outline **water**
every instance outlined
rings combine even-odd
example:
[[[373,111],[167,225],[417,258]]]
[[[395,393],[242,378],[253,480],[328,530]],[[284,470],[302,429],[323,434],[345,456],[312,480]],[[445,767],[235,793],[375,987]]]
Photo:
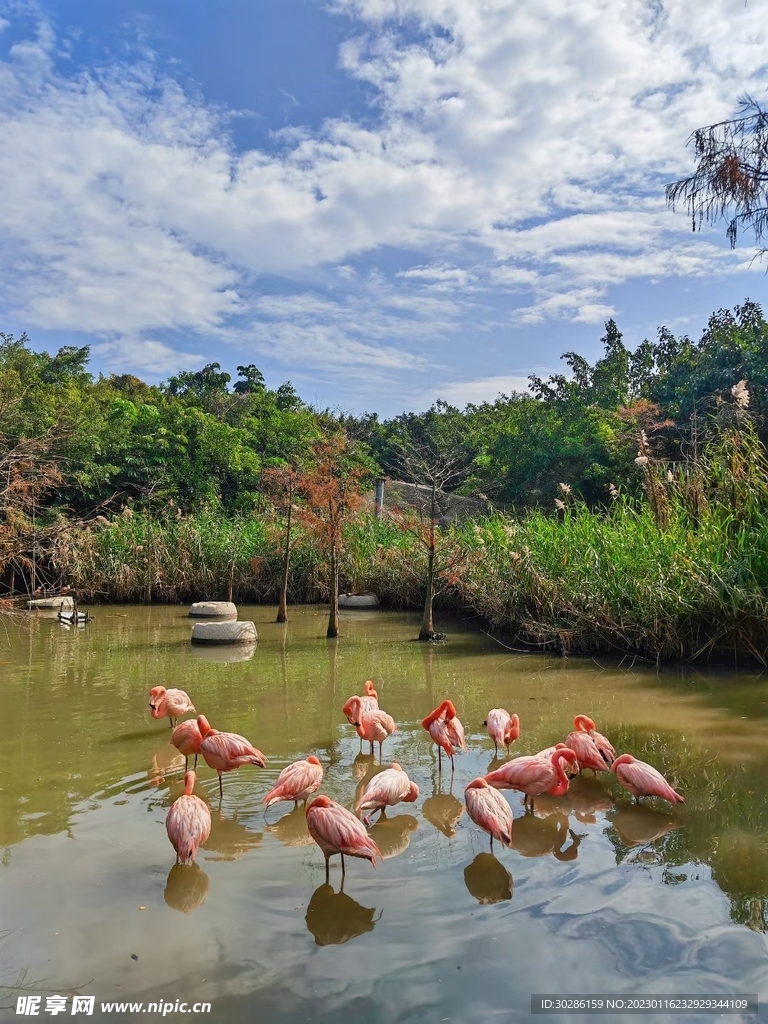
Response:
[[[0,905],[0,1004],[9,1020],[18,994],[81,993],[105,1000],[212,1002],[211,1021],[316,1022],[476,1022],[529,1019],[531,993],[758,993],[768,1000],[766,925],[768,918],[768,681],[765,676],[623,666],[514,653],[460,623],[441,623],[451,640],[438,648],[412,642],[419,619],[398,612],[342,613],[340,641],[326,642],[324,608],[291,609],[291,623],[276,625],[273,608],[242,608],[240,617],[255,619],[261,640],[254,654],[237,649],[191,647],[185,608],[103,607],[85,629],[70,630],[43,616],[6,620],[0,633],[4,735],[0,765]],[[524,816],[520,794],[508,793],[516,819],[513,850],[489,852],[488,838],[463,813],[463,786],[496,765],[482,719],[496,705],[519,713],[523,730],[514,752],[531,753],[565,736],[576,713],[588,713],[617,746],[655,764],[686,793],[686,805],[634,807],[612,775],[576,780],[565,800],[542,802],[535,816]],[[387,859],[375,872],[366,861],[350,860],[342,893],[337,857],[326,889],[323,856],[307,835],[302,811],[281,803],[264,815],[261,798],[286,763],[314,752],[326,767],[323,791],[348,805],[375,767],[340,710],[368,677],[376,682],[381,706],[394,716],[400,729],[384,746],[384,764],[397,759],[422,789],[419,801],[393,809],[373,833]],[[176,868],[163,819],[181,789],[182,767],[168,743],[169,723],[150,718],[146,694],[156,684],[183,687],[215,726],[244,734],[270,758],[267,769],[245,768],[226,776],[221,807],[216,775],[201,762],[197,791],[213,808],[213,831],[194,868]],[[470,752],[457,758],[455,776],[438,776],[436,750],[419,721],[446,697],[452,698],[466,729]],[[584,1021],[583,1015],[541,1019]]]

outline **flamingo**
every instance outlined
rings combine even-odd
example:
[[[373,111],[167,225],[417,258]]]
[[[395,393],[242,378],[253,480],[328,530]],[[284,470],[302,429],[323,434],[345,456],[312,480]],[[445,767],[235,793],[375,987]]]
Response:
[[[612,761],[606,759],[589,733],[590,727],[594,731],[594,722],[585,715],[577,715],[574,719],[575,730],[567,735],[565,741],[566,747],[575,751],[578,760],[579,772],[585,768],[589,768],[596,772],[610,770]]]
[[[379,809],[383,818],[386,806],[392,806],[400,802],[414,802],[419,796],[419,786],[410,780],[407,774],[398,763],[394,762],[391,767],[379,773],[371,780],[362,796],[357,801],[355,811],[368,810],[369,814],[363,818],[367,827],[370,823],[370,814]]]
[[[616,758],[616,752],[614,747],[608,739],[602,734],[596,731],[595,723],[592,719],[585,715],[579,715],[574,720],[574,725],[577,729],[581,728],[577,724],[579,720],[583,723],[581,727],[586,730],[590,737],[594,742],[606,763],[610,766]]]
[[[150,689],[149,701],[152,717],[158,719],[165,717],[169,718],[170,728],[174,727],[174,720],[189,712],[195,713],[195,709],[187,693],[179,689],[167,689],[162,686],[157,686]]]
[[[350,712],[354,717],[353,723],[361,740],[367,740],[370,744],[371,755],[373,754],[374,742],[379,742],[381,759],[383,747],[383,741],[397,729],[394,719],[386,713],[378,709],[367,711],[363,710],[362,698],[356,696],[351,698],[349,702]]]
[[[220,795],[223,799],[222,773],[232,771],[245,764],[252,764],[262,768],[266,765],[267,759],[263,753],[251,745],[248,740],[238,734],[219,731],[211,728],[205,716],[199,716],[197,722],[203,738],[200,746],[200,750],[208,766],[218,772],[219,778]]]
[[[623,754],[614,761],[611,770],[615,773],[620,784],[632,794],[639,804],[641,796],[658,796],[674,804],[685,802],[685,798],[674,790],[661,773],[652,766],[642,761],[635,759],[631,754]]]
[[[323,769],[320,761],[313,754],[305,759],[293,762],[281,771],[274,786],[264,797],[262,803],[267,804],[267,809],[274,803],[282,801],[292,801],[297,805],[300,800],[304,802],[318,790],[323,780]]]
[[[523,792],[532,807],[534,798],[545,792],[555,796],[562,796],[568,789],[569,781],[560,762],[564,760],[572,765],[576,760],[576,753],[567,747],[554,750],[548,759],[534,755],[516,758],[495,771],[488,774],[484,777],[488,785],[496,789],[513,789]]]
[[[508,756],[510,744],[519,737],[520,729],[519,715],[515,714],[510,715],[506,710],[497,708],[490,711],[484,724],[487,728],[489,734],[494,741],[495,751],[495,756],[498,756],[498,745],[502,744],[506,749]]]
[[[345,874],[344,855],[368,859],[375,869],[377,857],[383,859],[376,843],[370,838],[363,825],[351,811],[324,795],[320,795],[314,798],[307,806],[305,811],[308,830],[325,856],[326,884],[329,879],[329,857],[337,853],[341,856],[342,878]]]
[[[188,720],[177,725],[173,730],[170,741],[185,757],[185,772],[188,768],[188,760],[191,755],[195,756],[194,766],[196,770],[198,756],[200,752],[200,745],[203,739],[197,720]]]
[[[373,683],[371,680],[367,680],[364,685],[364,691],[361,699],[363,711],[369,711],[378,710],[378,695]],[[354,696],[349,698],[341,710],[347,718],[350,724],[355,725],[355,719],[351,709],[351,703],[355,698]],[[362,736],[360,739],[360,750],[362,750]]]
[[[454,755],[457,750],[467,751],[463,726],[457,716],[454,704],[450,700],[446,700],[421,722],[423,726],[428,732],[438,747],[439,769],[441,771],[441,753],[444,749],[451,761],[453,773],[454,767]]]
[[[204,801],[192,793],[196,780],[196,773],[191,769],[185,774],[183,794],[173,803],[166,816],[166,828],[169,839],[177,854],[177,862],[183,864],[192,864],[195,860],[197,849],[207,841],[211,830],[211,816],[210,809]]]
[[[490,787],[485,778],[475,778],[465,789],[464,794],[467,815],[484,830],[490,834],[492,850],[494,837],[501,843],[502,847],[511,845],[513,822],[513,815],[508,803],[496,789]]]

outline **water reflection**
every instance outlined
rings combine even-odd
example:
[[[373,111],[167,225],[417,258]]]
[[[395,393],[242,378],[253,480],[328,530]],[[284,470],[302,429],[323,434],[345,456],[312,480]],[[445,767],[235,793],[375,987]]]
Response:
[[[472,862],[464,870],[464,881],[469,893],[482,904],[491,904],[511,899],[513,892],[513,882],[512,875],[492,853],[484,852],[477,855]]]
[[[449,791],[447,794],[437,793],[425,800],[421,809],[425,818],[448,838],[452,838],[456,833],[456,826],[464,811],[464,804]]]
[[[148,786],[153,787],[160,786],[165,780],[167,776],[176,776],[185,771],[185,757],[174,746],[167,742],[156,749],[152,756],[151,764],[147,772]]]
[[[380,817],[369,831],[370,836],[376,843],[384,859],[392,858],[404,852],[410,844],[412,834],[418,830],[419,825],[418,820],[411,814],[398,814],[392,817]]]
[[[545,856],[551,853],[559,861],[571,861],[577,859],[579,846],[585,835],[576,834],[569,827],[568,817],[561,812],[555,811],[542,817],[537,814],[528,813],[515,819],[512,835],[512,846],[523,856],[533,858]],[[570,838],[570,845],[565,845]]]
[[[621,841],[625,847],[630,848],[651,843],[673,830],[681,828],[681,824],[671,815],[641,804],[621,807],[610,819]]]
[[[271,834],[282,843],[289,846],[304,846],[313,844],[313,840],[307,828],[305,808],[301,806],[296,806],[289,813],[285,814],[277,821],[266,825],[266,831]]]
[[[205,900],[208,894],[210,885],[208,876],[198,864],[194,863],[189,865],[175,864],[171,869],[168,876],[164,893],[165,902],[169,907],[182,913],[189,913],[201,905]]]
[[[212,823],[210,837],[203,846],[206,856],[206,860],[219,861],[231,861],[238,860],[250,851],[261,845],[263,838],[263,833],[254,830],[239,821],[236,813],[227,818],[220,808],[212,811]]]
[[[316,944],[320,946],[341,944],[373,930],[381,915],[374,920],[376,909],[364,907],[343,891],[343,885],[337,893],[331,884],[323,883],[315,891],[310,899],[305,918],[307,928],[314,937]]]
[[[190,653],[193,660],[203,662],[229,664],[249,661],[253,658],[258,645],[254,643],[244,643],[215,645],[197,644],[190,645]]]

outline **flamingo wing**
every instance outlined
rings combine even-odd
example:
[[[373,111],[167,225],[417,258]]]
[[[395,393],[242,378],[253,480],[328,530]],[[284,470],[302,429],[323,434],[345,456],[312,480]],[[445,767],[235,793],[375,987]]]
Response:
[[[488,714],[486,719],[487,729],[490,736],[496,743],[505,744],[505,731],[510,720],[509,714],[503,709],[492,709]]]
[[[511,846],[513,819],[511,810],[506,801],[497,790],[488,786],[479,789],[469,786],[465,791],[465,799],[467,812],[473,821],[495,838],[504,846]]]
[[[371,839],[362,823],[348,810],[332,801],[329,807],[309,805],[306,813],[307,825],[312,836],[324,852],[335,852],[367,859],[375,866],[376,857],[383,859],[375,842]]]
[[[468,748],[465,739],[464,727],[457,716],[447,720],[446,725],[447,733],[451,743],[456,749],[466,752]]]
[[[591,736],[601,755],[610,766],[616,758],[616,752],[614,747],[606,737],[600,733],[595,731]]]
[[[263,798],[262,803],[272,804],[281,800],[294,800],[305,799],[319,788],[323,777],[323,770],[322,765],[316,765],[304,760],[300,760],[289,765],[280,773],[273,788]]]
[[[250,744],[248,740],[238,734],[212,731],[203,740],[201,744],[201,751],[209,766],[219,771],[230,771],[247,764],[253,764],[259,767],[264,767],[267,762],[265,755]]]
[[[583,768],[588,768],[598,771],[605,771],[610,770],[610,766],[606,762],[594,741],[586,732],[575,731],[568,734],[565,741],[565,746],[573,750],[576,754],[579,766]]]
[[[208,806],[199,798],[193,795],[182,795],[172,805],[166,818],[166,828],[169,839],[176,850],[181,863],[191,863],[195,860],[196,850],[209,838],[211,827],[211,815]]]
[[[399,802],[409,795],[411,785],[407,773],[401,770],[390,768],[376,775],[371,781],[357,804],[357,809],[373,809],[384,806],[390,806]]]
[[[191,755],[200,753],[200,745],[202,741],[202,735],[200,731],[196,720],[188,720],[176,726],[172,732],[170,742],[183,754],[187,757]]]

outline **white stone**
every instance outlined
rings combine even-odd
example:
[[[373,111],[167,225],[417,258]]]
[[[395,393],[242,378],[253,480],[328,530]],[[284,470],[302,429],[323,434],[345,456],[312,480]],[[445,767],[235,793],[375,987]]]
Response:
[[[193,644],[213,644],[254,643],[259,639],[255,625],[252,621],[238,621],[197,623],[193,626],[191,640]]]
[[[74,601],[72,596],[57,596],[48,598],[30,599],[27,606],[31,609],[45,609],[72,610],[74,607]]]
[[[237,610],[236,606],[233,602],[221,601],[202,601],[193,603],[189,610],[189,616],[207,618],[237,618]]]
[[[372,593],[367,593],[358,595],[352,594],[340,594],[338,601],[340,608],[349,608],[353,609],[358,608],[362,609],[378,607],[379,603],[378,597]]]

